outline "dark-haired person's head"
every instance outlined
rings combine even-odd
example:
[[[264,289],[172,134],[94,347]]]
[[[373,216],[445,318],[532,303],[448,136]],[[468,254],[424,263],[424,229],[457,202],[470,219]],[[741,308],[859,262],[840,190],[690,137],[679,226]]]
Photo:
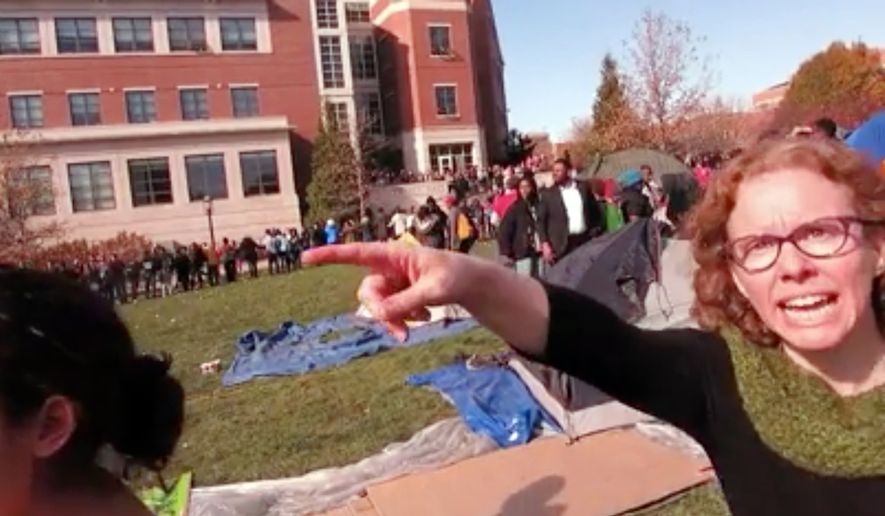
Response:
[[[571,167],[569,161],[563,158],[555,160],[553,167],[553,180],[556,185],[566,185],[571,179],[570,173]]]
[[[824,117],[815,121],[812,128],[814,136],[821,138],[832,139],[836,138],[838,130],[838,125],[832,119]]]
[[[538,189],[536,181],[533,177],[524,177],[519,180],[518,187],[520,198],[529,202],[533,203],[537,200],[538,194]]]
[[[61,276],[27,270],[0,270],[0,514],[32,514],[49,504],[58,493],[64,493],[66,502],[74,504],[80,491],[111,500],[120,498],[135,500],[110,473],[96,465],[99,451],[112,450],[129,464],[159,471],[172,454],[182,429],[184,393],[180,384],[169,375],[169,360],[137,354],[128,331],[110,304],[84,287]],[[68,514],[85,513],[73,506],[65,509]],[[89,514],[106,514],[106,510],[97,508]]]

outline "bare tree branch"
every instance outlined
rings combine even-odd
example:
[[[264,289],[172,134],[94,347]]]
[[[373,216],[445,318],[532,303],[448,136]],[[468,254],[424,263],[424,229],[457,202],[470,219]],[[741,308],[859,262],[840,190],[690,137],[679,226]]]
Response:
[[[699,49],[705,40],[694,36],[690,28],[684,23],[670,19],[666,15],[647,10],[636,24],[629,47],[629,53],[632,63],[629,88],[633,105],[640,115],[652,128],[653,140],[658,148],[667,149],[672,143],[672,131],[674,126],[696,114],[700,111],[713,86],[713,77],[710,64],[711,57],[701,57]]]

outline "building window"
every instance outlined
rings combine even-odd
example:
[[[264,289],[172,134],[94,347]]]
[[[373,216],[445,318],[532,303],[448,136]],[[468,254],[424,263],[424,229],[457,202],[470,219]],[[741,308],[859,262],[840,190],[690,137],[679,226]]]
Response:
[[[7,177],[6,192],[7,212],[25,215],[52,215],[56,213],[53,189],[51,168],[47,166],[33,166],[22,168]]]
[[[364,93],[360,94],[357,101],[357,105],[359,120],[361,131],[373,135],[382,135],[384,131],[380,93],[374,92],[370,93]]]
[[[452,144],[430,145],[429,152],[431,163],[431,167],[434,172],[443,172],[447,170],[457,171],[460,170],[465,170],[473,165],[473,143],[456,143]]]
[[[437,111],[437,116],[457,116],[458,112],[457,104],[456,87],[454,86],[434,86]]]
[[[276,156],[275,151],[262,151],[260,152],[246,152],[240,153],[240,164],[245,197],[260,195],[276,194],[280,192]]]
[[[208,197],[214,199],[224,199],[228,197],[224,159],[224,154],[213,154],[209,155],[200,155],[186,156],[185,161],[189,194],[190,201],[199,201]]]
[[[221,18],[220,22],[222,41],[222,49],[226,51],[247,50],[257,50],[257,45],[256,22],[255,18]]]
[[[126,101],[127,115],[129,123],[148,123],[156,120],[156,116],[155,95],[153,91],[128,91],[125,95]]]
[[[43,108],[42,97],[39,95],[12,95],[10,98],[11,119],[13,128],[22,129],[38,128],[43,127]]]
[[[320,45],[321,63],[323,75],[323,83],[325,88],[345,88],[345,80],[343,68],[340,40],[339,36],[320,36]]]
[[[332,29],[336,29],[339,27],[337,7],[337,0],[316,0],[316,11],[318,28]]]
[[[233,115],[238,118],[259,116],[258,87],[237,87],[231,89],[232,102],[233,108]]]
[[[34,215],[52,215],[56,213],[55,200],[52,183],[52,172],[50,166],[34,166],[23,169],[22,174],[24,179],[29,186],[29,192],[31,195],[31,213]]]
[[[451,30],[449,26],[430,26],[429,31],[432,56],[449,56],[452,52],[451,48],[450,35]]]
[[[111,210],[116,208],[113,180],[110,162],[95,162],[89,163],[69,164],[68,172],[73,211],[78,212],[106,210]]]
[[[191,18],[168,18],[167,22],[170,51],[203,51],[207,49],[204,18],[199,17]]]
[[[207,90],[200,88],[198,89],[184,89],[180,90],[180,100],[182,116],[182,120],[202,120],[209,119],[209,113],[207,99]]]
[[[373,37],[355,37],[351,39],[350,48],[351,52],[352,72],[355,80],[377,79],[377,69],[374,42]]]
[[[55,22],[57,45],[58,52],[62,54],[69,53],[97,53],[99,49],[95,18],[56,18]]]
[[[346,20],[349,23],[370,23],[370,7],[368,2],[348,2],[345,4]]]
[[[153,39],[152,18],[114,18],[112,22],[114,34],[114,39],[116,52],[150,52],[154,50]]]
[[[326,104],[327,114],[327,123],[330,129],[337,132],[349,133],[349,116],[347,103],[343,102],[329,102]]]
[[[130,185],[131,189],[133,206],[137,207],[160,204],[169,204],[173,202],[171,181],[169,167],[169,162],[167,158],[154,158],[150,159],[136,159],[128,161]]]
[[[21,54],[38,54],[41,50],[38,22],[36,18],[0,18],[0,55]]]
[[[79,126],[97,125],[101,123],[99,97],[99,93],[74,93],[69,95],[70,112],[72,125]]]

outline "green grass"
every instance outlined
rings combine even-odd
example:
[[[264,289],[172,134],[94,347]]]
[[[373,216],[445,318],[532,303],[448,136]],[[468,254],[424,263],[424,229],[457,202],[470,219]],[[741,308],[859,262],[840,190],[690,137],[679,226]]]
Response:
[[[174,360],[173,373],[183,382],[187,395],[185,432],[167,473],[194,470],[196,484],[203,485],[294,476],[319,468],[348,464],[381,451],[389,443],[405,439],[425,426],[457,413],[436,393],[404,385],[406,376],[451,362],[457,354],[496,351],[503,346],[490,334],[480,329],[458,337],[408,349],[392,351],[335,368],[301,376],[254,380],[236,387],[223,388],[220,375],[202,376],[198,364],[218,358],[227,366],[234,355],[234,342],[242,332],[252,329],[272,329],[285,319],[306,322],[330,315],[353,311],[357,305],[355,293],[364,271],[352,268],[335,267],[300,271],[291,275],[261,278],[160,300],[143,301],[121,310],[141,350],[170,353]]]
[[[404,439],[431,423],[457,414],[437,393],[404,385],[405,377],[451,362],[457,354],[499,351],[503,345],[487,331],[479,330],[443,341],[357,360],[341,367],[294,377],[259,379],[231,388],[221,387],[221,375],[201,376],[199,364],[219,357],[226,368],[234,354],[234,339],[249,329],[272,329],[286,319],[303,322],[356,309],[355,293],[364,271],[343,267],[303,270],[286,276],[266,277],[217,288],[124,306],[121,311],[142,350],[170,353],[174,359],[173,373],[182,381],[187,393],[185,431],[167,476],[188,470],[194,471],[197,486],[295,476],[320,468],[346,465],[381,451],[387,444]],[[727,514],[715,484],[708,484],[640,513],[671,516]],[[495,250],[488,244],[479,244],[473,254],[492,258]]]

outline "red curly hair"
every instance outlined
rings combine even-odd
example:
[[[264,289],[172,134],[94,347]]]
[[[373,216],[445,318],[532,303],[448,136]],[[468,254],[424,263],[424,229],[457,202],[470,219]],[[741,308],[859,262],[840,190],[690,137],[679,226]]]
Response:
[[[742,182],[748,178],[787,168],[798,168],[819,173],[834,183],[845,185],[853,192],[858,216],[872,220],[885,220],[885,178],[866,159],[838,142],[804,139],[767,140],[750,149],[731,162],[711,183],[700,203],[693,210],[689,227],[693,240],[693,253],[698,266],[694,277],[695,303],[691,312],[702,328],[716,332],[726,326],[733,326],[741,330],[746,338],[760,345],[771,346],[780,343],[780,338],[766,326],[751,305],[733,283],[729,261],[725,250],[728,239],[726,224],[735,206],[737,193]],[[874,302],[881,313],[879,295],[885,285],[885,278],[878,276],[874,285]]]

